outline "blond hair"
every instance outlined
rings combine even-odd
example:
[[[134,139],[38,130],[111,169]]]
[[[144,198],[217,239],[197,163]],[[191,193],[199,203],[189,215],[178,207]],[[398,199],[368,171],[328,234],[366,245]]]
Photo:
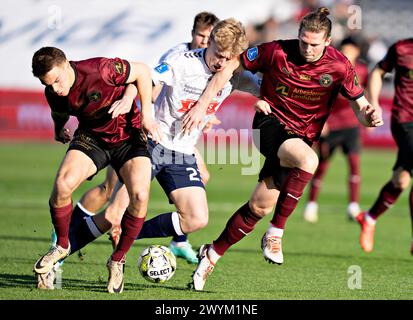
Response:
[[[299,30],[299,35],[302,30],[319,33],[325,30],[326,38],[331,36],[332,23],[330,19],[327,17],[330,13],[329,9],[325,7],[320,7],[315,11],[308,13],[310,14],[305,15],[303,19],[301,20]]]
[[[214,41],[219,51],[227,51],[231,52],[232,56],[238,55],[248,48],[248,41],[246,37],[245,30],[243,26],[240,22],[233,18],[229,18],[218,22],[211,32],[210,39]]]

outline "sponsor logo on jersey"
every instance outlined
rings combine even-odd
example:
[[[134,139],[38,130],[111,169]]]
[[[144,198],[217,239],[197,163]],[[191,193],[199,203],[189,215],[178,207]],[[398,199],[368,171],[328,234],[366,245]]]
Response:
[[[329,87],[333,82],[333,79],[331,75],[329,74],[325,74],[321,75],[319,82],[321,86],[325,87]]]
[[[309,75],[304,74],[300,74],[299,78],[300,80],[309,81],[311,80],[311,76]]]
[[[98,102],[101,98],[101,93],[97,91],[92,91],[92,92],[87,94],[87,96],[90,102]]]
[[[160,64],[154,68],[157,72],[161,74],[167,71],[168,71],[169,67],[168,68],[168,64],[164,63],[162,63]]]
[[[253,48],[248,49],[247,53],[247,57],[249,61],[252,61],[256,59],[258,55],[258,49],[257,47],[253,47]]]
[[[290,88],[286,85],[282,83],[278,83],[275,90],[277,94],[285,96],[288,96]]]
[[[184,56],[187,58],[193,58],[195,57],[200,58],[202,57],[201,52],[195,51],[197,52],[190,51],[192,52],[188,52],[184,53]]]
[[[124,70],[123,69],[123,64],[121,62],[115,61],[114,64],[114,68],[116,73],[121,74],[123,74]]]
[[[187,100],[181,100],[181,108],[177,111],[184,113],[191,109],[196,103],[198,101],[190,99],[185,99]],[[218,108],[219,103],[217,102],[211,102],[208,107],[207,110],[206,114],[211,114],[216,112]]]

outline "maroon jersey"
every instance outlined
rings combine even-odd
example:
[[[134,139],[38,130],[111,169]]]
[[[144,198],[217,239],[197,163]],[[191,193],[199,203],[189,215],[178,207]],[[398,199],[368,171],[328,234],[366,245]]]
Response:
[[[305,62],[299,53],[299,40],[280,40],[259,45],[248,50],[241,54],[241,60],[245,68],[253,72],[259,71],[263,73],[263,79],[260,91],[261,98],[269,103],[272,109],[272,113],[289,129],[311,141],[318,139],[331,108],[339,92],[349,99],[357,99],[363,95],[363,89],[358,82],[354,69],[346,57],[333,47],[327,47],[323,55],[318,61],[311,63]]]
[[[392,45],[389,49],[384,59],[379,62],[379,67],[385,71],[390,72],[395,68],[395,78],[394,82],[395,86],[395,94],[392,111],[392,118],[398,122],[402,123],[407,122],[413,122],[413,38],[399,41]]]
[[[98,139],[102,140],[109,148],[113,147],[130,138],[132,128],[140,128],[140,114],[137,108],[133,106],[128,114],[123,114],[113,119],[111,115],[108,111],[113,103],[117,100],[121,99],[125,90],[130,71],[130,66],[127,61],[117,58],[112,59],[104,58],[93,58],[86,60],[69,62],[75,71],[75,81],[69,92],[68,96],[62,97],[55,94],[51,88],[46,87],[45,94],[52,111],[69,114],[77,117],[79,121],[79,128],[87,130],[91,133]]]
[[[338,130],[356,127],[359,126],[359,122],[352,108],[348,99],[339,94],[331,110],[331,112],[328,118],[327,123],[330,130]],[[368,73],[368,69],[365,64],[360,62],[356,62],[354,68],[357,74],[358,80],[363,87],[367,87]]]

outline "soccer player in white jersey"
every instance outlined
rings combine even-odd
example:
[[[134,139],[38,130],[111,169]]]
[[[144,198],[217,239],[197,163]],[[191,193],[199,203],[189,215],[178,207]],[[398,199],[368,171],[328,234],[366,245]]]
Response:
[[[220,22],[212,30],[208,48],[173,54],[152,70],[152,80],[155,85],[166,87],[155,101],[155,120],[159,123],[162,137],[157,144],[148,137],[148,149],[151,155],[153,168],[151,178],[155,176],[176,208],[175,212],[161,214],[145,222],[138,238],[154,238],[176,236],[196,231],[206,226],[208,222],[208,207],[204,185],[200,177],[195,157],[193,153],[197,140],[202,133],[202,126],[186,135],[182,131],[182,120],[187,111],[199,100],[203,92],[213,75],[227,66],[236,57],[249,46],[242,24],[231,18]],[[124,186],[118,183],[113,198],[105,211],[95,216],[93,220],[95,228],[90,230],[87,226],[78,231],[74,228],[70,230],[71,255],[108,230],[114,225],[118,225],[122,217],[123,208],[129,203],[129,197]],[[227,83],[210,102],[208,111],[204,118],[203,126],[218,109],[226,97],[235,89],[246,91],[258,96],[259,92],[258,80],[250,81],[250,78],[234,78]],[[109,287],[123,288],[123,268],[119,267],[119,272],[110,274]]]
[[[99,211],[109,201],[112,194],[118,178],[112,167],[108,166],[105,180],[100,184],[90,189],[84,194],[75,208],[74,211],[81,216],[87,215],[93,215]],[[162,63],[169,56],[181,52],[207,47],[210,34],[213,28],[219,20],[213,13],[203,11],[196,15],[194,19],[192,31],[192,38],[191,42],[182,43],[170,49],[161,56],[158,63]],[[183,258],[189,263],[198,263],[197,255],[189,242],[186,235],[174,236],[169,247],[175,256]],[[195,147],[194,152],[202,181],[205,185],[208,181],[210,176],[205,163],[199,152]],[[115,226],[110,233],[110,238],[114,248],[119,240],[120,232],[120,226]],[[153,101],[155,101],[163,86],[156,86],[153,90],[152,97]],[[220,122],[215,116],[210,119],[206,129],[215,124],[219,124]],[[54,231],[52,234],[52,246],[56,240]]]

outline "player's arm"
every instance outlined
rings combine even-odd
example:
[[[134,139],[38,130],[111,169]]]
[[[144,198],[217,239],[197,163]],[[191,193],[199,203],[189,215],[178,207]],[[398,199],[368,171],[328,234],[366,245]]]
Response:
[[[234,72],[240,70],[241,64],[238,56],[233,58],[231,62],[222,70],[218,72],[214,75],[201,96],[198,100],[195,106],[193,107],[184,115],[182,124],[184,134],[189,134],[193,130],[199,127],[203,123],[206,112],[209,105],[212,100],[231,78]]]
[[[129,76],[126,82],[131,83],[135,82],[137,86],[138,91],[140,98],[141,105],[142,125],[144,129],[151,134],[153,140],[157,142],[161,140],[162,134],[159,126],[154,119],[152,113],[152,80],[151,73],[149,68],[146,64],[137,62],[130,62],[130,71]]]
[[[386,72],[386,71],[379,67],[379,65],[375,65],[377,66],[371,71],[368,82],[368,89],[370,100],[372,104],[374,107],[379,106],[379,98],[383,83],[383,78]]]
[[[163,87],[164,86],[160,83],[157,83],[159,84],[153,86],[152,93],[152,102],[154,103],[159,95]]]
[[[123,96],[121,99],[114,102],[108,112],[110,114],[112,114],[112,118],[114,118],[122,114],[128,113],[131,109],[131,108],[134,104],[134,99],[136,98],[138,91],[136,85],[133,83],[127,85]]]
[[[384,124],[382,117],[382,109],[378,106],[372,106],[369,102],[364,95],[351,102],[351,105],[355,114],[362,125],[368,127],[378,127]]]
[[[55,111],[51,110],[51,114],[54,124],[54,136],[55,140],[64,143],[71,141],[70,130],[64,127],[67,122],[69,119],[69,114]]]

